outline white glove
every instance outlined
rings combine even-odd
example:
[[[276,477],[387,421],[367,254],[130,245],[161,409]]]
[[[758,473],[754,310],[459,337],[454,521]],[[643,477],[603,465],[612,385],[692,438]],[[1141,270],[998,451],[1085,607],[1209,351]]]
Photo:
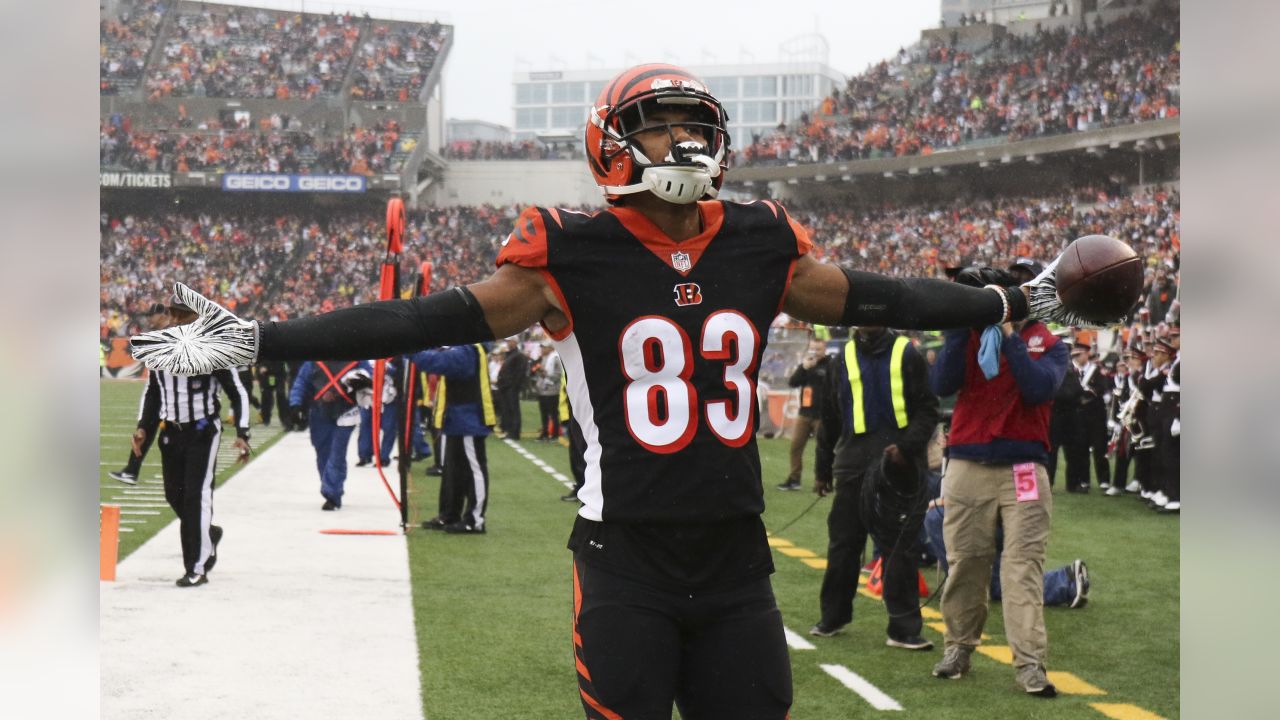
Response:
[[[178,375],[194,375],[207,374],[215,370],[250,364],[257,359],[259,328],[256,322],[243,320],[181,283],[176,283],[174,290],[177,299],[197,312],[197,318],[190,323],[141,334],[132,338],[130,342],[132,356],[152,369]]]
[[[1036,277],[1021,286],[1029,289],[1029,317],[1033,319],[1081,328],[1089,327],[1098,328],[1106,325],[1086,320],[1066,309],[1058,296],[1056,284],[1056,267],[1061,258],[1061,253]]]
[[[1174,437],[1180,437],[1180,419],[1176,418],[1172,421],[1170,433]]]

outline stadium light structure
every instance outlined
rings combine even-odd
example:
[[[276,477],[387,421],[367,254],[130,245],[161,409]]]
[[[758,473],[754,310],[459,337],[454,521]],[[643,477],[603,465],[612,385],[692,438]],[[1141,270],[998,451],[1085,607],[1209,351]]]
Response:
[[[920,168],[917,166],[912,166],[907,170],[908,175],[914,176],[920,174]]]
[[[846,174],[841,175],[841,180],[845,182],[851,182],[855,179],[852,174],[844,173]]]
[[[948,170],[944,167],[940,166],[934,166],[932,169],[933,174],[939,176],[944,176],[948,174]]]

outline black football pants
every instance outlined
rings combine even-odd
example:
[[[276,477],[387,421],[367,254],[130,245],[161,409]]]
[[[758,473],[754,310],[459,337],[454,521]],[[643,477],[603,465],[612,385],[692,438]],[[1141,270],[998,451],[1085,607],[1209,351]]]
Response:
[[[588,720],[671,720],[673,702],[684,720],[784,720],[792,701],[791,671],[781,617],[767,576],[730,589],[704,593],[667,591],[587,565],[575,556],[573,640],[581,700]]]

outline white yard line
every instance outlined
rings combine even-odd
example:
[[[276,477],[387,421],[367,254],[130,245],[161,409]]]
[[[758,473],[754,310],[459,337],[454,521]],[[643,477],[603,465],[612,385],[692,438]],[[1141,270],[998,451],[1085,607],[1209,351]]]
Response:
[[[322,512],[313,452],[306,434],[292,432],[215,492],[215,522],[225,528],[218,564],[207,585],[191,589],[176,589],[173,581],[183,572],[177,522],[169,524],[118,565],[117,581],[100,583],[101,717],[111,719],[180,718],[184,720],[277,719],[422,718],[421,683],[406,543],[404,536],[350,536],[321,534],[331,528],[398,530],[398,515],[375,473],[351,468],[341,511]],[[132,515],[160,513],[129,508],[121,512]]]
[[[572,479],[559,472],[532,453],[523,447],[516,441],[509,438],[504,438],[503,441],[516,452],[530,462],[566,487],[571,489],[574,484]]]
[[[814,650],[816,647],[800,635],[789,629],[784,626],[784,634],[788,647],[795,650]]]
[[[841,665],[829,664],[820,664],[821,668],[848,688],[856,693],[877,710],[900,711],[904,708],[895,700],[853,671]]]

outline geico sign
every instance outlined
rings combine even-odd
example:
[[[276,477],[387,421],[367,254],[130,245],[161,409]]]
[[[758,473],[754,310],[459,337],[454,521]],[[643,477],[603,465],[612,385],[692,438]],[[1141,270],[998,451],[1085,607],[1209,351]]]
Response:
[[[276,176],[264,175],[260,176],[250,175],[229,175],[224,178],[224,188],[230,190],[260,190],[287,191],[291,190],[290,178],[286,176]]]
[[[364,190],[363,178],[357,177],[348,177],[302,176],[297,178],[297,189],[303,191],[359,192]]]

